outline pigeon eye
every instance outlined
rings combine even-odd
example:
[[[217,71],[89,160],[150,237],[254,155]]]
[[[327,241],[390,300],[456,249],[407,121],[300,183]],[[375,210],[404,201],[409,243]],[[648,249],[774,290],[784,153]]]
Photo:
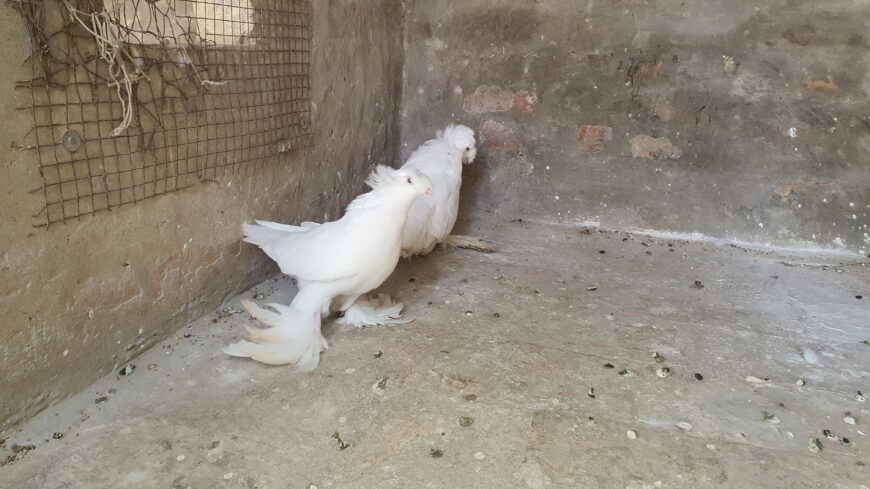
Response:
[[[470,147],[466,147],[466,151],[470,151]]]
[[[407,178],[407,183],[412,184],[412,178],[410,177]]]

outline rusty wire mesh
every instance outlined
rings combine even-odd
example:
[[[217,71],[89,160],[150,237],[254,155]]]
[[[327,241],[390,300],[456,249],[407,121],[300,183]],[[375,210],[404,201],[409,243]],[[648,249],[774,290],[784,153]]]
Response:
[[[31,33],[32,53],[27,62],[32,66],[32,77],[17,86],[29,92],[33,126],[25,137],[24,147],[37,152],[46,206],[35,215],[39,226],[99,212],[181,189],[248,165],[270,162],[310,145],[309,63],[310,49],[310,9],[309,0],[10,0],[20,9]]]

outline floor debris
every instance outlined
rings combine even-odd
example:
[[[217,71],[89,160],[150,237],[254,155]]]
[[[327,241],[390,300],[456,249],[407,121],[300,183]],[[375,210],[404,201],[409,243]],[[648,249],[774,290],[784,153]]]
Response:
[[[79,395],[49,407],[19,431],[5,433],[0,458],[18,457],[1,469],[4,487],[106,487],[129,487],[131,470],[147,480],[142,489],[182,487],[366,487],[392,489],[419,486],[420,469],[431,487],[633,487],[707,487],[721,481],[733,487],[801,487],[824,471],[824,487],[860,488],[870,441],[865,416],[860,372],[870,347],[864,344],[868,301],[851,298],[867,286],[867,272],[847,267],[784,266],[782,257],[727,247],[646,238],[621,241],[625,234],[594,232],[571,243],[562,229],[527,223],[521,235],[495,233],[505,252],[497,255],[441,250],[429,260],[403,260],[383,292],[401,296],[418,320],[406,326],[350,330],[323,322],[329,346],[315,372],[305,373],[223,357],[219,348],[239,337],[251,320],[240,312],[214,325],[213,314],[177,332],[131,361],[122,361],[102,380]],[[292,285],[281,277],[269,301],[289,302]],[[529,251],[528,231],[557,238],[541,240]],[[802,356],[804,346],[816,351],[819,362],[810,366]],[[140,366],[131,376],[119,376],[119,369],[129,363]],[[12,445],[37,447],[23,456],[9,451]],[[818,455],[806,452],[813,438],[819,439]],[[695,278],[705,281],[703,290],[688,289]],[[664,380],[655,374],[666,367],[670,373]],[[475,277],[462,287],[457,285],[463,276]],[[607,470],[631,465],[636,471]],[[605,439],[608,450],[595,449]]]
[[[333,433],[332,437],[338,444],[338,448],[343,451],[351,446],[351,444],[344,441],[340,435],[337,431]]]
[[[376,394],[380,395],[384,392],[388,383],[389,377],[383,377],[377,381],[373,384],[371,390]]]

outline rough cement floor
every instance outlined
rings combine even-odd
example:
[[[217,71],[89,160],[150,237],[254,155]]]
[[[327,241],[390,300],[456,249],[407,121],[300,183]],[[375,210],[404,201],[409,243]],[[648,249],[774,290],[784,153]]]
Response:
[[[506,222],[475,231],[498,242],[504,251],[490,256],[462,250],[440,251],[427,258],[402,263],[384,290],[405,301],[417,320],[407,325],[358,330],[332,327],[327,333],[331,344],[317,371],[309,375],[225,357],[219,349],[238,336],[249,317],[235,311],[237,300],[215,316],[198,321],[134,360],[135,371],[105,378],[80,395],[50,409],[9,437],[4,449],[19,449],[18,459],[0,468],[0,487],[19,488],[617,488],[864,488],[870,485],[870,411],[859,391],[870,393],[870,274],[867,264],[811,255],[788,257],[733,248],[517,222]],[[267,281],[245,294],[264,302],[289,299],[291,281],[281,278]]]

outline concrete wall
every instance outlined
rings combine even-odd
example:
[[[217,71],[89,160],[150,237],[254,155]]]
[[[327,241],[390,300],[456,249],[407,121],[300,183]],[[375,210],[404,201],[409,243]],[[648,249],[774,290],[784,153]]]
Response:
[[[0,2],[0,59],[5,59],[0,84],[0,224],[0,430],[81,389],[192,319],[213,311],[223,300],[277,270],[256,248],[239,243],[241,224],[258,217],[293,222],[306,218],[336,218],[350,199],[361,191],[364,176],[374,163],[394,161],[398,146],[398,116],[402,54],[402,11],[398,0],[366,2],[334,0],[313,2],[312,94],[315,149],[276,165],[242,172],[123,208],[45,228],[33,228],[33,216],[43,205],[41,193],[27,193],[41,185],[34,153],[11,149],[31,123],[28,113],[14,108],[25,103],[26,92],[12,90],[16,82],[29,76],[20,62],[29,54],[24,26],[8,2]]]
[[[407,2],[402,133],[405,156],[447,120],[457,119],[478,130],[483,145],[479,163],[470,169],[463,205],[466,213],[474,211],[565,223],[595,221],[607,228],[701,233],[712,236],[781,245],[839,247],[870,254],[870,38],[870,3],[863,0],[775,0],[754,2],[694,0],[417,0]]]
[[[0,80],[0,298],[0,430],[82,388],[191,319],[213,310],[226,298],[276,270],[257,250],[239,243],[240,225],[254,217],[287,220],[336,218],[347,201],[362,189],[362,178],[371,165],[404,157],[446,122],[457,119],[477,129],[481,140],[478,163],[468,169],[463,206],[466,218],[481,213],[565,223],[596,221],[609,228],[685,232],[786,245],[832,246],[870,253],[870,77],[870,6],[864,0],[738,2],[689,0],[404,0],[314,2],[312,81],[316,148],[281,164],[247,171],[124,208],[46,228],[34,228],[32,216],[42,206],[37,165],[33,153],[12,149],[30,123],[28,113],[13,108],[26,102],[13,84],[29,75],[19,63],[28,53],[23,25],[8,3],[0,2],[0,59],[6,60]]]

